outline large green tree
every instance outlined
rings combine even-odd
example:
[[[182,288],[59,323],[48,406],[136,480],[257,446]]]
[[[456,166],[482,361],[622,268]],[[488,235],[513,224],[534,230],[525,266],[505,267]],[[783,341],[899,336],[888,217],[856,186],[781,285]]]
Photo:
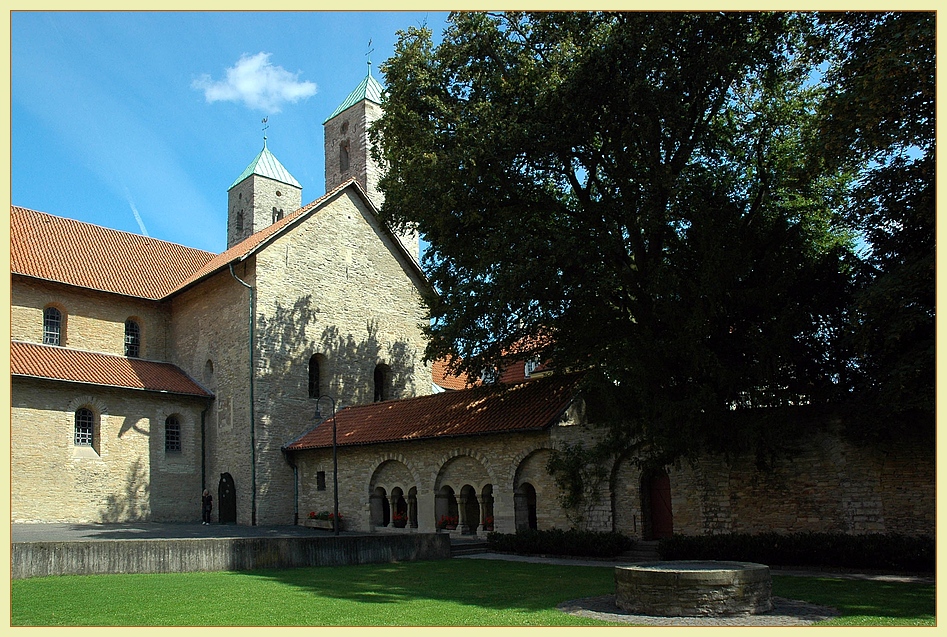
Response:
[[[826,58],[825,83],[829,91],[819,108],[819,125],[809,157],[821,162],[818,169],[843,167],[858,177],[844,212],[850,224],[864,236],[866,257],[853,312],[851,333],[857,373],[854,397],[876,417],[866,420],[867,430],[903,434],[898,422],[916,422],[928,429],[934,409],[935,317],[935,14],[931,12],[861,13],[820,15],[815,54]]]
[[[392,225],[413,225],[431,243],[424,265],[438,293],[430,297],[429,358],[454,357],[459,371],[476,374],[513,356],[549,359],[558,369],[585,369],[600,421],[613,423],[613,449],[636,447],[660,464],[703,449],[766,448],[787,430],[761,418],[735,418],[747,408],[824,401],[839,387],[845,353],[835,347],[853,285],[849,237],[837,228],[833,214],[845,192],[845,182],[828,170],[813,176],[804,152],[821,92],[798,49],[810,25],[806,16],[776,13],[462,13],[456,15],[436,48],[426,28],[402,32],[394,56],[382,67],[386,80],[385,114],[373,130],[387,171],[380,184],[386,198],[382,213]]]

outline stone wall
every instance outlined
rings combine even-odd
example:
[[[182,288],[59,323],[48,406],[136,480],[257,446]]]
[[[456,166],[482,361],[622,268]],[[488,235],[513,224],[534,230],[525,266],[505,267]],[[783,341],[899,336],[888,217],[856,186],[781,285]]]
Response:
[[[568,529],[571,525],[558,501],[558,488],[544,467],[551,449],[561,441],[573,442],[589,433],[586,428],[575,424],[570,413],[561,424],[546,431],[448,438],[352,447],[340,447],[338,451],[340,512],[346,522],[346,529],[365,532],[379,530],[377,512],[373,520],[371,496],[380,487],[389,498],[396,488],[406,495],[416,489],[418,532],[432,531],[442,512],[439,508],[437,494],[444,487],[449,487],[458,502],[465,487],[472,487],[479,505],[484,503],[486,493],[492,498],[495,531],[507,533],[515,532],[517,520],[514,492],[527,482],[535,489],[536,527]],[[310,512],[333,511],[332,453],[330,448],[295,453],[299,471],[299,514],[302,519]],[[483,519],[466,521],[479,532],[483,533]],[[320,489],[319,471],[324,473],[324,489]]]
[[[422,560],[449,559],[451,546],[445,536],[429,534],[409,537],[352,536],[256,538],[206,538],[57,542],[18,542],[11,546],[11,573],[13,579],[67,575],[217,571],[234,571],[268,568],[286,568],[320,566],[337,566]]]
[[[216,399],[208,421],[207,485],[214,492],[221,473],[231,473],[237,490],[237,523],[250,524],[255,481],[258,524],[290,524],[293,516],[293,472],[281,449],[314,425],[316,401],[309,396],[309,362],[314,353],[322,356],[320,392],[334,396],[338,407],[372,402],[375,365],[386,365],[390,398],[421,395],[431,392],[430,367],[422,363],[424,343],[419,324],[424,320],[419,291],[422,282],[397,254],[359,198],[346,190],[234,269],[237,276],[255,288],[254,329],[254,462],[251,458],[249,363],[249,293],[226,270],[174,298],[171,336],[174,362],[215,393]]]
[[[148,392],[90,387],[69,383],[13,378],[11,418],[15,425],[11,439],[11,519],[15,522],[114,522],[144,520],[198,520],[200,513],[200,429],[202,401],[178,396]],[[92,448],[74,446],[75,411],[82,407],[91,409],[96,419],[95,441]],[[175,415],[181,424],[182,448],[180,453],[164,453],[164,423],[169,415]]]
[[[173,362],[204,385],[215,397],[206,418],[206,450],[205,485],[215,497],[215,520],[217,513],[217,490],[221,475],[229,472],[235,481],[237,523],[251,524],[252,479],[250,453],[249,292],[225,269],[172,299],[171,348],[173,352]],[[256,284],[254,262],[251,260],[234,266],[235,275],[252,286]]]
[[[124,356],[125,321],[130,317],[138,321],[141,331],[140,358],[155,360],[168,360],[167,338],[169,315],[167,304],[89,290],[14,275],[11,288],[11,337],[15,340],[37,343],[43,343],[43,309],[54,304],[63,314],[63,346],[83,350]]]
[[[371,156],[368,132],[372,123],[381,116],[382,110],[380,106],[366,100],[355,104],[324,124],[325,176],[325,185],[327,193],[353,177],[377,206],[381,206],[383,198],[377,186],[381,171]],[[343,165],[340,152],[343,145],[347,150],[347,166]]]
[[[253,234],[262,230],[274,222],[273,209],[281,212],[280,219],[301,207],[301,189],[260,175],[252,174],[228,191],[228,249]],[[241,211],[243,215],[243,230],[238,229],[236,221]]]
[[[351,190],[345,191],[256,255],[258,296],[256,340],[259,348],[259,364],[255,387],[258,417],[258,482],[260,523],[292,523],[293,473],[281,450],[315,424],[316,400],[309,396],[309,363],[313,355],[320,356],[320,393],[334,397],[338,410],[347,405],[371,403],[374,398],[374,374],[376,366],[384,365],[388,399],[424,395],[431,392],[431,368],[422,362],[425,343],[419,326],[424,319],[420,293],[421,281],[403,261],[362,202]],[[328,413],[330,402],[324,401],[320,408]]]
[[[885,447],[856,444],[829,430],[805,440],[797,452],[780,457],[771,471],[759,471],[751,457],[737,457],[728,462],[724,458],[704,456],[693,466],[685,462],[669,470],[674,531],[678,534],[790,532],[833,532],[852,533],[895,532],[913,535],[933,535],[935,504],[935,469],[933,451],[918,444],[904,443]],[[644,537],[647,512],[642,512],[641,473],[628,461],[616,468],[613,494],[616,530],[637,537]]]
[[[377,208],[381,208],[384,200],[383,194],[377,186],[383,171],[371,156],[371,145],[369,137],[370,126],[383,114],[380,106],[368,101],[362,101],[347,109],[324,124],[325,174],[325,185],[328,193],[348,180],[354,178]],[[419,262],[420,254],[419,236],[414,232],[408,231],[398,236],[399,240],[414,260]],[[340,150],[345,145],[348,155],[348,167],[343,169],[340,159]]]

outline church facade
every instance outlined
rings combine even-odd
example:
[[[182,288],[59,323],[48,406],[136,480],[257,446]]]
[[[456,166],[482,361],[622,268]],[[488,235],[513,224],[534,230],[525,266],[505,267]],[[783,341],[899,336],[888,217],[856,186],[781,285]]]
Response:
[[[367,130],[380,113],[381,86],[369,75],[325,122],[326,195],[303,206],[301,186],[266,146],[228,189],[227,250],[215,254],[11,206],[11,497],[13,522],[197,521],[203,488],[215,494],[215,522],[265,525],[305,523],[311,514],[334,510],[336,486],[344,528],[352,531],[485,533],[523,528],[566,528],[571,524],[546,465],[553,448],[594,439],[575,375],[547,375],[524,363],[498,391],[449,378],[423,360],[426,280],[419,267],[417,236],[393,234],[378,221],[377,167],[370,157]],[[860,446],[827,433],[770,475],[756,472],[751,461],[706,458],[695,464],[643,472],[631,458],[612,465],[602,497],[584,516],[590,527],[648,539],[669,534],[760,530],[934,533],[934,458],[930,448]]]

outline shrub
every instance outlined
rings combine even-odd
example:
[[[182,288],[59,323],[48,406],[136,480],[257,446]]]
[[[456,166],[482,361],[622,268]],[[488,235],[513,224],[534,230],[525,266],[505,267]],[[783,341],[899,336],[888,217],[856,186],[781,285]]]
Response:
[[[633,540],[619,533],[587,531],[573,529],[567,530],[528,530],[518,530],[515,534],[488,533],[487,542],[491,551],[531,555],[535,554],[589,557],[613,557],[634,547]]]
[[[660,541],[658,550],[663,560],[726,560],[756,562],[774,566],[809,566],[859,568],[916,572],[934,572],[934,539],[929,537],[894,534],[873,534],[851,535],[840,533],[807,533],[786,534],[772,533],[750,534],[725,534],[698,536],[673,536]]]

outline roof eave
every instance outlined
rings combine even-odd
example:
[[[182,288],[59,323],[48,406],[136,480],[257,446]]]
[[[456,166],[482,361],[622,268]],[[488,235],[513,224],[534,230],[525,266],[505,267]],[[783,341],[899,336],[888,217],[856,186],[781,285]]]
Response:
[[[172,395],[186,397],[206,401],[210,401],[215,399],[214,395],[210,393],[204,395],[170,390],[164,390],[103,383],[97,383],[89,381],[82,381],[30,374],[11,372],[11,377],[71,384],[76,385],[94,387],[102,387],[120,390],[145,392],[163,395]]]
[[[387,440],[380,440],[350,443],[337,442],[337,447],[360,447],[383,444],[398,444],[424,441],[501,435],[506,434],[511,435],[523,433],[533,433],[549,430],[558,419],[554,419],[549,423],[542,426],[525,428],[513,430],[500,430],[462,433],[458,434],[442,434],[426,436],[421,436],[414,438],[402,438]],[[284,451],[293,452],[323,450],[332,449],[332,444],[301,447],[292,449],[289,444],[283,447]],[[298,438],[305,437],[305,433]]]
[[[159,297],[143,296],[131,294],[95,287],[82,285],[45,277],[38,276],[21,272],[11,271],[11,276],[17,276],[44,282],[67,286],[73,288],[91,291],[118,296],[131,299],[155,302],[159,303],[165,300],[168,296]]]

